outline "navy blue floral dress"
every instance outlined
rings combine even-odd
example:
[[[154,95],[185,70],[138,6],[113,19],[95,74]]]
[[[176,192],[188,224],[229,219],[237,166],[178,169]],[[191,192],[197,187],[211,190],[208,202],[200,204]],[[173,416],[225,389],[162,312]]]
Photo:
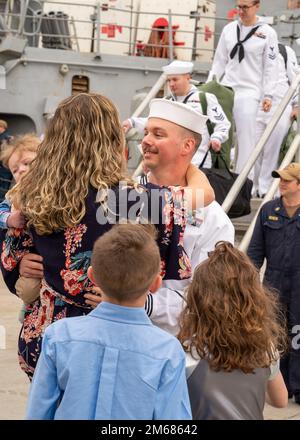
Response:
[[[187,219],[184,197],[184,190],[179,188],[162,189],[162,195],[158,209],[153,207],[151,203],[151,193],[158,188],[151,184],[147,184],[146,190],[142,188],[143,196],[138,205],[141,189],[135,189],[136,197],[128,196],[129,188],[125,188],[127,195],[120,203],[120,188],[114,190],[118,206],[117,213],[108,204],[96,202],[97,190],[91,189],[86,200],[86,214],[80,223],[74,227],[70,228],[47,235],[39,235],[32,229],[29,234],[19,229],[9,229],[2,243],[1,266],[4,279],[10,290],[15,293],[14,286],[19,274],[18,266],[20,261],[25,254],[31,252],[37,253],[43,257],[44,277],[41,283],[40,298],[33,303],[27,306],[23,325],[20,332],[19,341],[19,360],[21,367],[28,375],[32,377],[40,352],[43,333],[48,325],[62,318],[78,316],[87,314],[92,310],[85,302],[84,294],[92,291],[93,286],[87,276],[87,270],[90,264],[93,245],[96,239],[112,227],[108,213],[116,214],[112,222],[120,222],[120,204],[126,202],[122,209],[133,221],[131,212],[136,204],[135,214],[135,221],[140,222],[146,211],[146,217],[152,219],[155,215],[159,221],[157,225],[158,233],[158,242],[160,249],[162,265],[162,274],[165,279],[182,279],[191,277],[191,268],[189,260],[183,249],[183,235]],[[109,220],[104,222],[105,216]]]

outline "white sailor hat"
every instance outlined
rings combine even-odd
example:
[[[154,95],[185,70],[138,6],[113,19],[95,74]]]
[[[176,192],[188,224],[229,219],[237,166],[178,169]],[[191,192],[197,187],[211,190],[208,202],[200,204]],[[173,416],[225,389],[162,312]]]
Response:
[[[167,65],[162,68],[163,72],[167,75],[177,75],[190,73],[194,70],[193,69],[194,66],[192,62],[189,62],[176,60]]]
[[[153,99],[150,103],[150,112],[148,118],[157,118],[165,120],[174,123],[187,129],[202,135],[205,131],[206,127],[206,122],[208,118],[187,104],[185,104],[165,99]]]

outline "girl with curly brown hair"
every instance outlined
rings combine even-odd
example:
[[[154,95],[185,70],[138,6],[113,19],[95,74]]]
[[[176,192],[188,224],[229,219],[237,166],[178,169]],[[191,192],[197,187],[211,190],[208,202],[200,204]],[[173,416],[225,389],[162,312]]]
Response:
[[[181,316],[181,329],[178,337],[182,343],[187,354],[187,364],[189,389],[193,415],[197,419],[263,419],[263,410],[266,396],[268,403],[277,407],[287,406],[287,392],[279,368],[279,353],[283,351],[285,346],[284,331],[281,324],[282,320],[275,295],[261,284],[258,272],[245,254],[236,249],[229,242],[219,242],[213,252],[209,253],[209,258],[196,268],[192,282],[188,290],[186,307]]]

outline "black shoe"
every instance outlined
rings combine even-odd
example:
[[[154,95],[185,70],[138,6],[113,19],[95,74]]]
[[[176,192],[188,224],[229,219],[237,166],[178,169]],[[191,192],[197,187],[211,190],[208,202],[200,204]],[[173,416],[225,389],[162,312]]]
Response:
[[[297,393],[294,395],[295,399],[295,403],[300,405],[300,393]]]

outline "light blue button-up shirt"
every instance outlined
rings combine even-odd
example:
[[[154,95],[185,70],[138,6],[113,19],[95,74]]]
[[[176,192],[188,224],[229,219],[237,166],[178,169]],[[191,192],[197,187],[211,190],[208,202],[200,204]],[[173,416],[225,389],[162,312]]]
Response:
[[[34,376],[30,392],[26,419],[134,419],[180,419],[184,420],[191,419],[190,406],[185,375],[185,355],[177,339],[152,324],[143,308],[130,308],[103,302],[87,316],[62,319],[49,326],[45,332],[41,355]]]

